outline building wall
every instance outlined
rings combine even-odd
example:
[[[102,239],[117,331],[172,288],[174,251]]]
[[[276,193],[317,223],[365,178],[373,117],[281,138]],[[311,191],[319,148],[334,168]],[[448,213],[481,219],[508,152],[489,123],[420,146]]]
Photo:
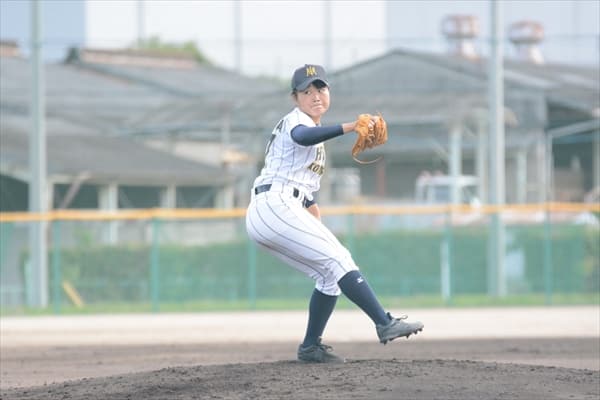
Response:
[[[6,175],[0,174],[0,212],[15,211],[27,211],[28,207],[28,187],[26,183]]]

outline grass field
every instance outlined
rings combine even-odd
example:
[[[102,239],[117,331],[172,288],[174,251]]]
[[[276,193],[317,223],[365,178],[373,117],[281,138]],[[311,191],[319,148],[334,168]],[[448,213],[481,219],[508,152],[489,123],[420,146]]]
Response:
[[[171,312],[198,312],[262,310],[305,310],[308,303],[308,295],[306,299],[258,299],[254,304],[246,300],[234,301],[202,301],[179,303],[161,303],[156,311],[151,303],[137,303],[107,302],[87,304],[80,308],[70,304],[63,305],[58,309],[52,305],[45,309],[23,308],[2,308],[0,312],[1,316],[12,316],[25,315],[29,316],[63,314],[68,315],[110,313]],[[485,295],[462,295],[452,297],[450,301],[445,301],[439,296],[383,297],[379,298],[384,307],[400,309],[404,308],[475,307],[510,307],[584,305],[600,305],[600,293],[583,294],[576,294],[553,294],[550,298],[543,294],[534,294],[512,295],[501,298],[496,298]],[[337,305],[337,309],[352,309],[357,307],[341,295]]]

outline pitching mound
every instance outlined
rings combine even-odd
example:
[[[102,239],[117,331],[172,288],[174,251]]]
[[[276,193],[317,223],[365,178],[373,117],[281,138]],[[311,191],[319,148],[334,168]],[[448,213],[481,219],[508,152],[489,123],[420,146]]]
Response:
[[[318,399],[462,399],[494,398],[499,399],[598,399],[600,392],[600,372],[596,371],[542,366],[451,360],[419,360],[411,361],[393,359],[389,360],[350,360],[340,365],[318,365],[287,361],[166,368],[155,371],[84,379],[43,386],[4,390],[1,396],[2,400],[23,399],[119,399],[140,400],[163,399]]]

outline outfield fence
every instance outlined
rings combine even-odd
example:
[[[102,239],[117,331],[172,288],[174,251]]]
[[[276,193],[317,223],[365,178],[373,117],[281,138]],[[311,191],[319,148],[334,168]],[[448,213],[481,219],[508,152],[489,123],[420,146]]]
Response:
[[[47,223],[50,307],[56,314],[73,310],[149,311],[224,308],[267,308],[280,305],[304,304],[314,286],[310,280],[259,249],[246,237],[244,209],[149,209],[113,211],[57,210],[45,213],[0,213],[0,296],[3,312],[24,310],[32,298],[32,269],[28,260],[28,232],[31,224]],[[600,204],[547,203],[543,204],[470,207],[462,206],[371,206],[323,207],[323,220],[349,249],[378,295],[390,301],[394,299],[420,306],[431,304],[452,304],[463,298],[471,298],[481,302],[494,297],[494,271],[490,271],[488,256],[491,217],[498,214],[503,222],[505,237],[504,277],[507,291],[505,300],[551,303],[597,301],[600,290]]]

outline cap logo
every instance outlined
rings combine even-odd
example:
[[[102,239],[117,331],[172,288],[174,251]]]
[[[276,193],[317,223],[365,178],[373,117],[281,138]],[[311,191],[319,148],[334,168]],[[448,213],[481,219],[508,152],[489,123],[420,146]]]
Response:
[[[317,72],[315,67],[313,66],[307,66],[306,69],[306,76],[308,77],[317,75]]]

